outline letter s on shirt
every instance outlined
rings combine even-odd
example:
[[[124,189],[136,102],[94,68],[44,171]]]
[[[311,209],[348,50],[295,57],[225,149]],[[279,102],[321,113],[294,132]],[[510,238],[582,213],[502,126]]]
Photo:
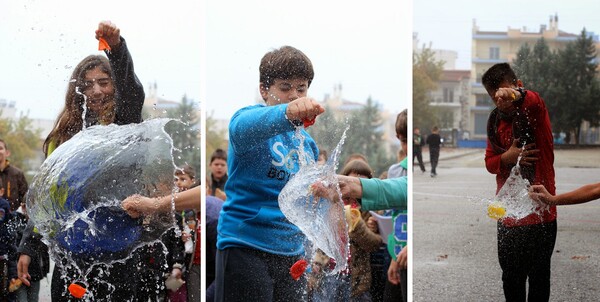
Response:
[[[285,155],[278,148],[285,149],[282,142],[275,142],[272,147],[273,155],[273,157],[277,157],[281,158],[277,162],[276,159],[273,159],[272,162],[273,165],[279,167],[284,166],[285,162]]]

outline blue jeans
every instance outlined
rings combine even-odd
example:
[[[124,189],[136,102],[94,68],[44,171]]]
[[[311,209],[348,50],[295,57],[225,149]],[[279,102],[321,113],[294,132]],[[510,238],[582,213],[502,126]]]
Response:
[[[17,301],[22,302],[35,302],[39,300],[40,283],[42,283],[39,281],[30,281],[31,286],[27,286],[23,284],[16,292],[17,297]]]
[[[337,274],[335,275],[328,275],[324,276],[320,285],[313,293],[312,302],[333,302],[350,301],[351,288],[350,287],[350,276],[346,274]]]

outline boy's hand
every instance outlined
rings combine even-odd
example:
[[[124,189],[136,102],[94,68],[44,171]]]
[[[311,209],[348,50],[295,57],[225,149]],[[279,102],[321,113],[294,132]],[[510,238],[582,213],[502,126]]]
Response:
[[[392,259],[389,266],[387,274],[388,280],[392,284],[396,285],[400,284],[399,266],[397,261],[396,261]]]
[[[397,256],[398,269],[406,270],[407,269],[408,251],[407,253],[408,247],[409,246],[405,246]]]
[[[113,49],[118,49],[121,43],[120,38],[120,29],[116,25],[109,21],[103,21],[99,23],[98,28],[95,32],[95,39],[103,38],[109,45]]]
[[[527,144],[522,148],[518,147],[519,140],[515,139],[509,149],[501,155],[501,161],[503,165],[507,166],[512,165],[516,165],[519,157],[522,153],[521,161],[518,163],[522,166],[531,166],[534,162],[540,160],[537,156],[540,151],[539,149],[535,149],[535,143]]]
[[[325,112],[325,109],[313,99],[305,97],[302,97],[290,102],[287,107],[286,111],[286,115],[289,120],[294,121],[298,121],[313,120],[319,115]]]
[[[557,203],[555,196],[551,195],[543,185],[532,185],[529,189],[529,196],[532,200],[550,205],[553,205]]]
[[[520,94],[517,90],[510,88],[499,88],[496,92],[493,99],[494,99],[495,104],[500,111],[505,112],[510,112],[514,110],[513,101],[520,99]]]
[[[18,274],[18,278],[27,286],[31,286],[30,281],[31,277],[29,273],[28,272],[28,268],[30,264],[31,260],[31,257],[27,255],[23,254],[21,254],[18,260],[17,268]]]
[[[374,233],[378,233],[378,226],[376,217],[370,216],[367,221],[367,227]],[[383,238],[386,239],[388,238]]]
[[[153,212],[152,206],[153,202],[153,199],[136,194],[131,196],[130,196],[123,200],[121,205],[124,211],[133,218],[137,218],[144,214],[149,214]]]

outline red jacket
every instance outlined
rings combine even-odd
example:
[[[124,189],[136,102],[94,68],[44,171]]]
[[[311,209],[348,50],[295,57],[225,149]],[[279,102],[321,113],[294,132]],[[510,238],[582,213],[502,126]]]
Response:
[[[540,149],[539,159],[535,165],[535,171],[532,184],[543,184],[551,194],[555,195],[555,174],[553,166],[554,159],[553,146],[553,138],[550,121],[547,109],[544,102],[537,92],[527,91],[525,99],[521,105],[517,106],[518,114],[524,114],[530,126],[530,130],[535,139],[536,149]],[[501,166],[501,154],[511,147],[513,139],[513,129],[514,119],[501,118],[495,119],[490,114],[490,120],[488,120],[488,137],[485,158],[486,167],[489,172],[496,175],[497,187],[496,194],[500,190],[509,176],[513,166]],[[521,226],[556,221],[556,206],[551,206],[549,211],[545,211],[540,215],[533,213],[521,219],[507,218],[500,220],[506,227]],[[490,134],[490,126],[493,130]]]

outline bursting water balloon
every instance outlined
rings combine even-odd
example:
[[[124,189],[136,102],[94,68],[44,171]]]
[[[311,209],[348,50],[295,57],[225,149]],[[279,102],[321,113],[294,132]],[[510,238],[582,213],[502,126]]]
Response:
[[[143,219],[133,219],[121,209],[121,201],[130,195],[137,194],[148,196],[162,196],[171,194],[173,186],[172,177],[175,166],[171,157],[172,141],[169,135],[163,130],[169,119],[155,119],[140,124],[97,126],[86,128],[61,145],[44,161],[29,190],[27,200],[30,217],[39,231],[51,245],[55,255],[68,255],[74,258],[92,258],[98,261],[119,259],[128,255],[135,248],[146,241],[154,240],[174,225],[171,214],[152,215]]]
[[[319,181],[337,188],[336,168],[346,134],[344,130],[341,140],[328,161],[324,166],[318,166],[314,161],[308,162],[300,161],[300,170],[290,180],[282,190],[279,196],[279,207],[288,220],[297,226],[305,234],[313,249],[306,251],[306,259],[312,258],[312,253],[318,249],[336,261],[336,267],[329,273],[334,274],[345,269],[348,263],[349,247],[348,227],[345,218],[343,203],[339,201],[334,201],[323,198],[315,198],[310,186]],[[299,151],[299,159],[306,158],[302,147]],[[296,135],[301,141],[303,137],[298,130]],[[299,145],[303,146],[303,141]]]

